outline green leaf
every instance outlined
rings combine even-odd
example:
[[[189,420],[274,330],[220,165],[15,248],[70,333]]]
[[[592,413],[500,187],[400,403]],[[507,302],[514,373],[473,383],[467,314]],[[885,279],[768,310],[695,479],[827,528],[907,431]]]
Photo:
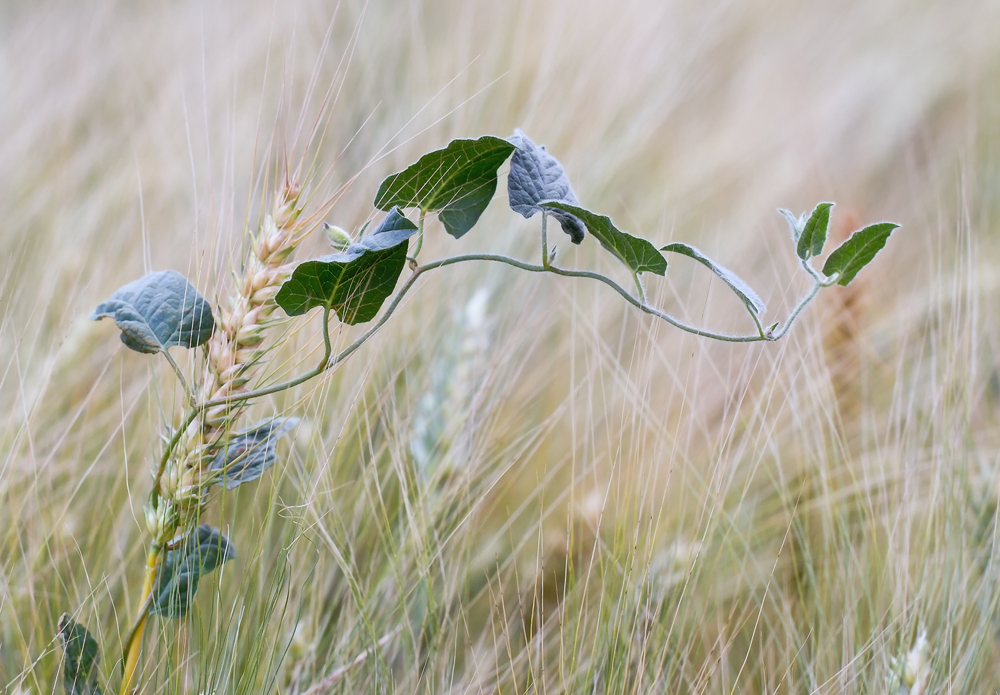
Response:
[[[763,302],[757,294],[747,283],[734,273],[726,268],[716,263],[696,248],[684,243],[677,242],[663,246],[660,250],[682,254],[698,261],[707,267],[728,285],[740,298],[749,309],[758,315],[765,313],[766,308]]]
[[[227,537],[218,530],[208,525],[201,525],[188,535],[181,547],[168,551],[161,567],[152,595],[150,610],[152,614],[170,618],[180,618],[185,616],[196,593],[201,577],[211,572],[225,562],[237,556]]]
[[[835,204],[831,202],[824,202],[817,205],[802,228],[802,232],[797,241],[797,255],[804,260],[821,254],[826,241],[831,209]]]
[[[330,307],[343,323],[351,325],[368,321],[376,316],[386,298],[391,294],[404,267],[408,240],[418,228],[400,213],[399,208],[393,208],[376,230],[363,237],[359,242],[351,244],[346,251],[301,263],[284,283],[275,298],[276,303],[290,316],[301,315],[316,307]]]
[[[58,621],[58,634],[64,650],[63,672],[65,692],[69,695],[100,695],[98,684],[100,653],[98,643],[85,627],[77,623],[67,614],[63,614]]]
[[[582,220],[589,232],[599,240],[603,247],[612,253],[634,273],[649,272],[662,276],[666,274],[667,262],[663,256],[650,241],[619,230],[607,216],[599,215],[581,207],[558,201],[541,202],[542,207],[564,211]]]
[[[257,479],[277,461],[276,443],[295,427],[299,422],[299,418],[289,417],[269,420],[233,436],[216,455],[209,468],[220,473],[218,482],[225,484],[227,489],[232,489],[243,483]]]
[[[544,209],[540,204],[546,201],[558,201],[574,205],[580,205],[561,164],[542,146],[537,146],[519,128],[509,140],[518,147],[512,158],[508,178],[508,199],[511,209],[528,219],[538,212],[549,213],[558,220],[564,232],[569,235],[573,243],[578,244],[582,242],[585,232],[585,225],[577,218],[560,210]]]
[[[845,286],[851,282],[861,269],[870,263],[878,252],[883,248],[892,232],[901,225],[890,222],[881,222],[866,227],[855,232],[828,257],[822,272],[828,277],[836,273],[840,273],[836,283]]]
[[[121,331],[121,340],[130,349],[143,353],[152,354],[176,345],[191,348],[205,343],[214,331],[214,321],[210,306],[194,286],[176,271],[169,270],[149,274],[118,289],[110,299],[100,304],[90,316],[92,321],[111,316]]]
[[[453,141],[445,148],[427,154],[401,172],[392,175],[383,180],[373,203],[380,210],[388,210],[393,206],[416,207],[425,212],[437,212],[448,233],[458,239],[473,227],[495,194],[497,183],[497,171],[515,149],[514,145],[503,139],[492,136],[484,136],[474,140],[459,139]]]

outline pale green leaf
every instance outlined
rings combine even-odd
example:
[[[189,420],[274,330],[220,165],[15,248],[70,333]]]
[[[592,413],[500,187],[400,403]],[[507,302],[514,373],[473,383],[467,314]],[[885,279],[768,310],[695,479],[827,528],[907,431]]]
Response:
[[[121,332],[121,340],[130,349],[144,353],[155,353],[176,345],[195,347],[207,341],[214,329],[214,321],[210,306],[193,285],[175,271],[169,270],[149,274],[118,289],[110,299],[100,304],[90,316],[93,321],[108,317],[113,318]]]
[[[218,473],[218,482],[225,484],[227,489],[232,489],[243,483],[258,479],[277,461],[276,443],[293,429],[299,422],[299,418],[289,417],[272,419],[232,436],[216,455],[210,466],[210,470]]]
[[[765,313],[766,308],[763,302],[754,290],[743,280],[733,272],[715,262],[696,248],[687,244],[676,242],[663,246],[660,250],[677,253],[687,256],[701,263],[707,267],[728,285],[742,300],[748,309],[759,315]]]
[[[793,242],[797,243],[799,238],[801,235],[805,220],[804,219],[804,214],[798,218],[787,209],[779,208],[777,211],[785,217],[789,225]]]
[[[223,563],[237,556],[227,537],[218,530],[207,525],[202,525],[190,533],[179,548],[168,551],[159,571],[156,584],[151,596],[150,613],[170,618],[180,618],[185,616],[198,589],[200,578],[213,571]]]
[[[508,178],[508,201],[511,209],[528,219],[539,212],[548,213],[558,220],[564,232],[569,235],[573,243],[578,244],[582,242],[585,232],[584,224],[576,217],[560,210],[544,209],[541,204],[547,201],[558,201],[574,205],[580,205],[561,164],[542,146],[535,145],[519,128],[509,140],[518,147],[512,158]]]
[[[100,652],[98,643],[85,627],[77,623],[67,614],[63,614],[58,621],[58,634],[64,651],[63,668],[64,688],[67,695],[101,695],[98,684]]]

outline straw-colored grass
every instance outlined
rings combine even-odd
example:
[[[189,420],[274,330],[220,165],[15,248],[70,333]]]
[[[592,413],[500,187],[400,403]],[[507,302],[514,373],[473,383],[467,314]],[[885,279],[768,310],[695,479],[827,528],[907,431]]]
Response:
[[[214,300],[228,295],[249,227],[256,227],[286,159],[315,157],[314,202],[337,197],[328,221],[353,230],[370,217],[377,181],[451,138],[523,129],[562,160],[583,203],[652,240],[694,242],[752,283],[780,319],[804,289],[777,206],[799,211],[833,199],[836,234],[877,218],[904,225],[854,288],[826,290],[782,343],[745,346],[715,344],[654,323],[605,288],[566,278],[527,276],[507,267],[457,267],[430,274],[381,333],[334,373],[252,407],[252,417],[284,412],[304,419],[273,473],[214,500],[206,517],[232,537],[239,557],[206,579],[188,620],[151,620],[145,639],[141,692],[888,693],[911,687],[905,659],[926,629],[924,692],[983,693],[1000,689],[1000,572],[995,558],[1000,456],[1000,322],[997,318],[1000,200],[1000,6],[992,1],[761,3],[547,0],[333,3],[27,2],[0,6],[0,639],[0,681],[7,693],[60,692],[57,618],[67,610],[100,638],[105,678],[118,684],[122,642],[136,612],[146,539],[142,510],[165,419],[184,405],[167,365],[122,348],[111,325],[86,320],[96,303],[147,270],[178,269]],[[699,267],[679,259],[648,291],[656,303],[716,329],[751,328],[736,302]],[[536,255],[537,226],[505,211],[501,193],[475,230],[456,243],[433,224],[423,255],[480,250]],[[316,319],[287,325],[269,377],[315,362],[320,347]],[[557,232],[561,264],[619,272],[591,239],[577,249]],[[326,252],[316,236],[299,247],[298,258]]]

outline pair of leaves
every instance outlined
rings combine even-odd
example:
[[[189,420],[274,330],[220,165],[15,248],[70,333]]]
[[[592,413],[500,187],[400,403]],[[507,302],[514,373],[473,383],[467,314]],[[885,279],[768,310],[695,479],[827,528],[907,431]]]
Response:
[[[789,211],[784,209],[779,209],[780,213],[786,217],[791,228],[793,241],[796,245],[797,255],[803,260],[821,255],[826,241],[830,218],[830,212],[835,203],[829,202],[820,202],[814,209],[807,219],[804,214],[797,218]]]
[[[214,321],[209,304],[192,284],[178,272],[170,270],[149,274],[118,289],[110,299],[100,304],[90,316],[93,321],[108,317],[113,318],[121,332],[120,339],[129,349],[148,354],[164,351],[169,347],[179,345],[190,348],[205,343],[214,331]]]
[[[376,208],[387,211],[395,206],[419,208],[423,213],[435,212],[449,234],[458,240],[473,227],[494,196],[497,185],[497,171],[515,149],[515,145],[504,139],[492,136],[484,136],[474,140],[460,139],[452,141],[446,148],[429,153],[402,171],[387,177],[380,185],[374,203]]]
[[[407,241],[417,230],[416,226],[402,215],[398,207],[393,207],[377,228],[357,243],[353,243],[344,251],[299,264],[274,298],[276,302],[289,316],[301,315],[316,307],[332,309],[343,323],[352,325],[369,321],[376,316],[384,301],[392,292],[405,264]]]
[[[582,243],[586,229],[609,251],[635,274],[648,271],[663,276],[667,268],[667,262],[650,241],[632,235],[617,228],[609,217],[595,213],[581,206],[561,165],[544,147],[537,145],[518,129],[511,139],[518,147],[512,159],[508,182],[508,198],[511,209],[528,219],[538,212],[550,215],[559,221],[562,228],[576,244]]]
[[[84,626],[77,623],[67,614],[63,614],[58,621],[58,634],[64,651],[63,668],[64,687],[67,695],[101,695],[98,684],[100,652],[97,641]]]
[[[601,244],[627,266],[633,273],[648,272],[664,276],[668,266],[661,252],[673,252],[687,256],[705,265],[731,288],[754,314],[763,314],[766,310],[764,303],[753,289],[736,274],[715,262],[696,248],[680,242],[668,244],[658,251],[652,243],[645,239],[631,235],[618,229],[607,216],[599,215],[583,208],[562,203],[548,202],[541,205],[546,208],[562,210],[582,219],[593,236],[597,237]]]
[[[837,275],[837,284],[847,286],[864,267],[868,265],[885,245],[890,235],[900,225],[890,222],[879,222],[855,231],[852,236],[831,253],[825,263],[822,271],[825,276],[830,277]],[[791,228],[793,240],[796,244],[797,255],[804,261],[821,255],[826,242],[830,219],[830,213],[834,203],[822,202],[817,205],[807,219],[804,213],[797,219],[789,210],[779,209],[780,213],[786,217]]]
[[[218,453],[213,460],[209,468],[219,474],[219,482],[224,483],[227,489],[232,489],[243,483],[260,478],[277,460],[276,443],[293,429],[299,422],[298,418],[290,417],[272,419],[233,436]]]
[[[235,551],[227,537],[218,530],[208,525],[201,525],[189,534],[179,548],[169,550],[160,568],[156,584],[151,595],[150,613],[170,618],[181,618],[185,616],[196,593],[201,577],[211,572],[225,562],[236,557]]]
[[[513,154],[508,182],[508,197],[511,208],[528,219],[538,212],[547,212],[557,218],[573,242],[579,244],[584,237],[585,229],[581,221],[562,211],[543,210],[541,202],[558,201],[574,205],[579,204],[561,164],[544,149],[534,144],[519,128],[512,137],[505,139],[487,135],[476,139],[456,139],[444,148],[428,153],[402,171],[389,176],[381,183],[374,202],[376,209],[387,210],[394,206],[419,208],[423,213],[436,212],[447,232],[457,239],[467,233],[476,223],[496,193],[498,168]]]
[[[437,212],[448,233],[458,239],[467,233],[478,220],[495,193],[498,169],[513,152],[508,180],[508,198],[511,209],[528,219],[539,212],[553,216],[575,244],[581,243],[587,229],[634,273],[649,271],[661,275],[666,272],[666,262],[651,243],[617,229],[610,219],[581,207],[562,166],[543,146],[538,146],[519,129],[508,141],[489,135],[473,140],[454,140],[447,147],[427,154],[402,171],[387,177],[381,184],[374,203],[377,208],[387,211],[391,206],[416,207],[423,212]]]
[[[667,271],[667,263],[661,252],[670,251],[689,256],[707,266],[738,294],[749,309],[758,314],[765,312],[764,305],[757,294],[741,279],[729,270],[717,264],[694,247],[681,243],[669,244],[658,251],[651,242],[618,229],[609,217],[595,213],[580,206],[560,163],[542,147],[538,147],[520,131],[515,132],[515,141],[519,148],[512,160],[508,184],[508,195],[511,207],[527,218],[539,211],[550,214],[557,218],[576,244],[584,237],[580,228],[579,239],[574,234],[576,224],[581,224],[610,252],[634,273],[649,272],[662,276]]]

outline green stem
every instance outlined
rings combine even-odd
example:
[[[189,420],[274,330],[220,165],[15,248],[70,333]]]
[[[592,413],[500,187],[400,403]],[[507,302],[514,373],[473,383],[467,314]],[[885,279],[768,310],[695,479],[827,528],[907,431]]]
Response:
[[[566,277],[584,278],[599,281],[615,290],[628,302],[645,313],[655,316],[676,327],[692,334],[727,342],[739,343],[767,341],[772,339],[758,334],[746,335],[734,335],[709,331],[690,325],[671,315],[647,304],[631,294],[613,280],[601,274],[589,271],[577,271],[564,269],[554,266],[545,267],[526,263],[510,257],[496,254],[469,254],[453,257],[425,264],[419,268],[420,272],[458,263],[477,260],[499,262],[530,272],[547,272]]]
[[[801,265],[813,278],[821,287],[828,287],[836,283],[841,273],[835,273],[828,277],[815,270],[807,260],[801,260]]]
[[[750,311],[758,332],[751,335],[735,335],[710,331],[688,324],[669,314],[648,304],[638,274],[632,273],[638,290],[638,297],[634,296],[610,278],[595,272],[563,269],[550,264],[548,259],[546,227],[547,216],[543,215],[542,232],[543,265],[536,265],[498,254],[466,254],[438,260],[420,266],[415,264],[415,257],[421,248],[424,217],[422,212],[418,229],[418,239],[414,252],[412,273],[391,301],[375,324],[345,349],[333,356],[329,329],[330,307],[324,307],[322,321],[324,355],[316,367],[297,377],[281,383],[213,400],[193,404],[181,424],[174,432],[163,453],[155,476],[151,497],[154,503],[158,497],[160,481],[172,454],[184,432],[204,410],[216,406],[233,404],[284,391],[308,381],[345,360],[378,331],[391,317],[422,274],[428,271],[464,262],[481,261],[499,262],[529,272],[549,272],[560,276],[595,280],[609,286],[636,308],[691,334],[731,343],[745,343],[778,340],[786,334],[797,317],[817,294],[820,288],[834,283],[837,277],[825,278],[814,270],[806,263],[802,263],[815,281],[813,287],[796,305],[779,331],[772,333],[764,330],[757,315]],[[149,605],[149,587],[144,587],[143,606],[126,642],[126,688],[132,677],[129,667],[133,668],[137,657],[134,641],[140,639]],[[147,585],[155,576],[157,562],[153,563],[153,568],[147,577]],[[183,383],[183,378],[176,364],[168,354],[168,358]],[[158,550],[154,548],[150,556],[158,560]]]
[[[304,383],[345,360],[362,345],[388,321],[417,280],[424,272],[464,262],[477,261],[499,262],[529,272],[550,272],[560,276],[595,280],[609,286],[631,304],[645,313],[656,317],[679,329],[692,334],[725,342],[740,343],[775,341],[784,336],[796,318],[815,296],[820,288],[835,281],[835,277],[816,281],[813,288],[801,299],[779,331],[771,334],[764,330],[757,316],[753,316],[758,333],[741,335],[722,333],[696,327],[646,303],[641,284],[635,276],[640,293],[639,297],[634,296],[610,278],[595,272],[569,270],[550,265],[533,265],[505,255],[481,253],[461,255],[438,260],[416,267],[375,324],[340,353],[333,357],[329,333],[329,307],[324,308],[323,333],[325,350],[323,358],[318,366],[299,376],[284,382],[219,399],[203,402],[192,407],[181,426],[173,435],[164,452],[154,481],[154,494],[167,463],[183,432],[203,410],[212,407],[240,402],[280,392]],[[817,273],[808,267],[814,277]]]
[[[408,257],[415,262],[419,253],[421,252],[424,236],[425,211],[421,210],[419,215],[418,228],[416,234],[416,241],[412,255]]]
[[[231,404],[282,391],[296,386],[317,376],[330,366],[332,347],[329,330],[329,323],[330,307],[324,307],[323,315],[322,330],[324,342],[324,355],[317,367],[293,379],[275,385],[193,405],[186,415],[180,427],[175,430],[173,435],[167,444],[161,457],[154,479],[151,497],[158,496],[159,483],[174,450],[186,430],[204,409],[220,405]],[[343,359],[338,356],[337,361]]]
[[[777,340],[783,337],[788,331],[795,320],[801,312],[811,301],[816,295],[820,289],[824,286],[822,282],[816,281],[810,291],[806,293],[796,306],[793,309],[785,323],[780,329],[772,335],[772,340]]]
[[[547,269],[550,267],[550,262],[547,241],[547,220],[548,216],[544,209],[542,213],[541,232],[541,250],[542,266]]]
[[[765,330],[760,320],[760,316],[748,302],[745,305],[748,311],[758,330],[759,335],[766,340],[766,335]]]
[[[632,274],[635,284],[637,288],[637,292],[639,300],[642,304],[646,304],[646,297],[644,289],[638,272],[633,272]]]

